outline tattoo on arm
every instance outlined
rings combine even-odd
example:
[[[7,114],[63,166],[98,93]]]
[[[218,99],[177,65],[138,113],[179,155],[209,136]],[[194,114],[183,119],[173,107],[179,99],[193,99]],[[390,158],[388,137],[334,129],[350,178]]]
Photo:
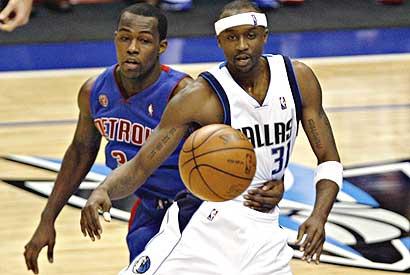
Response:
[[[306,122],[308,122],[308,126],[311,133],[312,133],[313,141],[315,145],[318,149],[320,149],[322,148],[322,144],[320,138],[316,125],[313,119],[310,119]]]
[[[153,159],[157,153],[159,153],[164,146],[165,145],[170,141],[172,136],[175,134],[176,130],[176,128],[171,128],[168,132],[165,137],[163,137],[161,141],[155,147],[150,153],[148,157],[149,159]]]

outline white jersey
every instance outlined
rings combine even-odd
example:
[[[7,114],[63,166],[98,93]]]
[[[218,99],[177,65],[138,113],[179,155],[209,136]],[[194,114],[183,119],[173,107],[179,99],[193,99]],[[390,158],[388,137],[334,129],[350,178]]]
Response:
[[[270,213],[263,213],[249,208],[240,203],[242,196],[230,201],[220,202],[201,201],[187,191],[179,194],[163,220],[160,231],[147,245],[144,251],[119,273],[123,275],[139,274],[150,275],[221,275],[292,275],[289,263],[294,251],[287,245],[287,236],[278,223],[279,211],[277,207]],[[257,157],[257,171],[250,188],[254,188],[271,179],[280,179],[284,173],[294,144],[301,112],[301,100],[290,60],[286,57],[266,55],[270,70],[270,79],[269,86],[264,103],[260,104],[246,92],[234,81],[223,63],[199,75],[206,80],[218,96],[224,109],[224,123],[242,131],[254,145]]]
[[[265,181],[281,179],[287,166],[295,141],[298,129],[298,123],[300,115],[300,105],[301,101],[295,78],[290,64],[290,60],[280,55],[265,55],[269,65],[270,71],[270,79],[266,96],[262,104],[260,103],[235,82],[228,70],[225,62],[219,64],[201,75],[211,86],[217,94],[223,106],[225,115],[224,123],[230,125],[234,128],[243,132],[254,146],[257,159],[257,169],[253,180],[249,188],[259,188]],[[243,200],[242,196],[238,196],[237,200]]]

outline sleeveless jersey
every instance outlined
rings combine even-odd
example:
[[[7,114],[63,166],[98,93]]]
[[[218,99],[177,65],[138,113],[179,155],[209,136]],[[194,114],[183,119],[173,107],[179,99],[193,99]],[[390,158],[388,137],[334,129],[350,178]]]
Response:
[[[90,99],[90,108],[92,117],[97,128],[101,134],[108,142],[105,148],[106,165],[113,169],[129,160],[138,153],[140,149],[150,134],[159,123],[164,110],[171,94],[180,81],[188,75],[174,70],[166,66],[162,65],[162,71],[158,80],[151,86],[127,99],[122,96],[116,80],[115,71],[117,65],[113,65],[105,70],[96,80],[91,92]],[[146,181],[135,193],[139,197],[144,199],[159,198],[173,199],[178,191],[185,189],[178,172],[178,153],[182,146],[182,141],[176,150]]]
[[[270,72],[270,80],[265,98],[262,105],[238,85],[229,73],[226,62],[221,63],[208,71],[200,74],[209,84],[218,96],[224,110],[224,123],[243,132],[254,147],[257,159],[257,167],[255,175],[249,189],[258,188],[265,182],[269,180],[276,180],[282,178],[294,145],[298,129],[298,125],[301,115],[301,100],[299,91],[291,62],[289,58],[278,55],[264,55],[269,64]],[[235,200],[243,200],[241,195]]]

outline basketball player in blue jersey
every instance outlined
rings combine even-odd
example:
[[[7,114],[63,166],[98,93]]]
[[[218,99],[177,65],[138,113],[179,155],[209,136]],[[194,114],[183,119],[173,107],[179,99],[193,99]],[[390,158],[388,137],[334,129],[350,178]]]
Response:
[[[147,4],[136,4],[127,8],[121,13],[115,40],[118,63],[108,68],[101,74],[86,81],[79,91],[78,100],[80,114],[73,140],[66,152],[54,188],[42,213],[40,222],[31,239],[25,247],[25,258],[28,269],[38,274],[37,258],[42,248],[48,246],[48,260],[53,262],[53,250],[56,236],[54,224],[59,213],[71,195],[75,192],[96,159],[102,136],[108,141],[105,151],[107,166],[113,169],[131,159],[138,151],[159,122],[169,98],[186,86],[192,79],[185,74],[160,64],[159,55],[164,52],[167,46],[166,38],[167,26],[167,19],[160,10]],[[131,260],[140,253],[149,239],[158,232],[164,214],[177,192],[184,188],[179,176],[177,167],[178,153],[174,152],[145,182],[135,193],[142,200],[138,208],[132,212],[127,239]],[[263,209],[272,208],[280,199],[283,192],[283,182],[270,181],[267,190],[254,190],[246,203],[251,207]],[[101,235],[91,235],[93,240]]]

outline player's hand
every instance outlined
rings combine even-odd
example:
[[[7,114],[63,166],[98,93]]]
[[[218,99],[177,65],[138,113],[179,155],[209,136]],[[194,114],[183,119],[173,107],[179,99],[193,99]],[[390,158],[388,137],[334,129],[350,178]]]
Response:
[[[319,264],[325,238],[325,222],[327,221],[322,218],[314,216],[310,216],[299,228],[298,234],[296,242],[296,245],[300,244],[300,251],[304,252],[302,259],[310,263],[313,259],[315,255],[315,263]],[[301,243],[302,239],[306,233],[303,243]]]
[[[53,264],[53,251],[55,243],[56,235],[55,229],[53,223],[46,223],[40,222],[40,223],[36,230],[31,239],[25,246],[24,256],[27,267],[28,270],[32,270],[34,274],[39,274],[38,261],[37,263],[38,256],[43,247],[47,246],[48,248],[47,253],[48,261]]]
[[[99,219],[99,211],[103,212],[103,216],[105,221],[109,222],[111,219],[109,212],[111,207],[111,201],[107,192],[103,189],[97,187],[92,193],[88,199],[87,203],[83,208],[81,212],[81,221],[80,219],[81,230],[84,236],[89,236],[93,242],[95,239],[95,237],[100,240],[102,232],[102,228]]]
[[[7,31],[11,32],[18,27],[25,25],[29,20],[30,15],[32,7],[33,0],[10,0],[6,6],[0,13],[0,30]]]
[[[279,203],[283,196],[284,190],[284,184],[283,179],[281,180],[273,181],[269,181],[259,188],[255,189],[248,190],[248,193],[243,197],[247,200],[243,203],[246,206],[261,212],[268,212],[274,208]]]

